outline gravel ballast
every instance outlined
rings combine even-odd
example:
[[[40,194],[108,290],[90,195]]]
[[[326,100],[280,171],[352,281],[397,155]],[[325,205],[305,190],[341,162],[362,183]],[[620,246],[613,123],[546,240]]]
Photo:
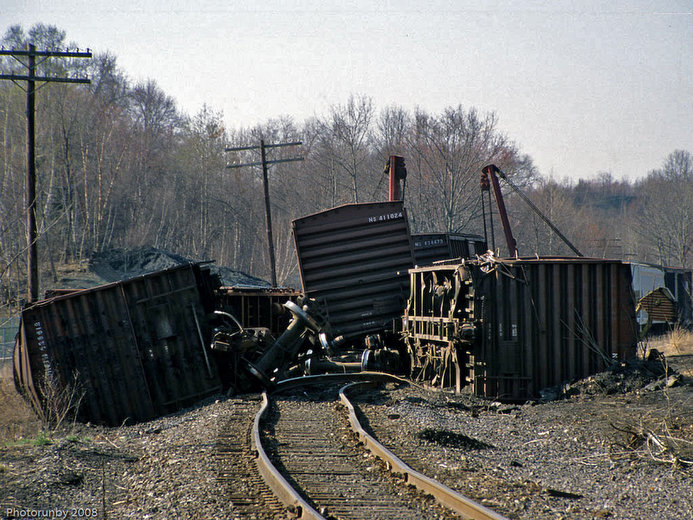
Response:
[[[591,518],[636,519],[673,519],[693,518],[693,391],[690,382],[667,388],[666,382],[634,389],[629,380],[642,375],[632,372],[621,378],[600,374],[582,383],[582,391],[564,400],[518,406],[491,402],[468,396],[434,392],[411,386],[364,394],[354,399],[373,434],[411,466],[510,518],[526,519]],[[618,391],[618,379],[625,391]],[[604,384],[610,377],[611,385]]]
[[[494,402],[464,395],[433,392],[413,386],[389,387],[351,396],[375,436],[412,466],[507,516],[518,519],[569,519],[598,518],[621,519],[693,519],[693,469],[689,463],[693,458],[693,388],[690,377],[634,380],[642,374],[612,373],[596,376],[572,386],[565,399],[521,405]],[[229,501],[234,483],[219,478],[218,437],[240,405],[248,407],[248,398],[229,398],[220,395],[176,414],[149,422],[118,428],[71,424],[69,431],[0,446],[0,518],[21,518],[7,511],[68,510],[97,511],[97,518],[184,519],[287,518],[286,513],[241,515]]]

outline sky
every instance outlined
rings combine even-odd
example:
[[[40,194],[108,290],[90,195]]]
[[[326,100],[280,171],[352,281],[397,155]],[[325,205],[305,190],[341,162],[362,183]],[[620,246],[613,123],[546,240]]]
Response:
[[[693,153],[693,0],[556,0],[550,1],[450,0],[417,1],[313,0],[195,0],[3,0],[0,9],[0,37],[10,25],[20,24],[27,30],[38,21],[66,31],[66,40],[96,52],[110,52],[132,82],[152,80],[188,115],[196,115],[204,105],[223,114],[227,128],[251,127],[280,116],[291,116],[298,125],[311,116],[327,116],[330,106],[347,103],[350,94],[370,96],[378,110],[394,104],[412,112],[417,108],[440,115],[446,107],[461,107],[496,113],[499,130],[515,142],[521,152],[530,155],[542,175],[560,180],[592,179],[605,172],[617,179],[635,180],[662,166],[668,155],[679,148]]]

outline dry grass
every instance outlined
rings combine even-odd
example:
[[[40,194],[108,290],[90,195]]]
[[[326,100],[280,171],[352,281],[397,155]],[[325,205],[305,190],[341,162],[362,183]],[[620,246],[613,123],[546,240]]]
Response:
[[[676,466],[689,468],[693,466],[693,420],[692,398],[690,392],[677,392],[675,397],[668,382],[661,388],[666,401],[658,407],[654,407],[646,413],[631,417],[612,425],[615,430],[621,434],[621,439],[615,444],[632,453],[636,452],[647,458],[660,462],[672,463]],[[675,325],[670,331],[663,335],[647,338],[642,344],[642,353],[648,355],[657,351],[665,356],[661,358],[666,373],[671,369],[685,377],[671,376],[678,386],[682,383],[690,385],[693,377],[693,331]]]
[[[11,362],[0,362],[0,447],[24,439],[37,437],[41,429],[41,422],[26,401],[15,390]]]
[[[693,355],[693,331],[688,330],[681,327],[674,327],[671,331],[664,335],[651,339],[647,343],[648,349],[656,349],[667,357],[689,355]]]
[[[644,394],[638,408],[629,412],[625,406],[621,415],[612,419],[610,423],[616,434],[611,449],[611,457],[633,460],[639,458],[670,464],[678,468],[693,468],[693,394],[687,389],[693,379],[693,332],[675,325],[668,333],[659,336],[649,337],[640,344],[641,353],[648,357],[658,351],[663,357],[655,356],[663,365],[663,373],[671,374],[661,385],[658,392],[651,392]],[[653,400],[658,396],[663,397],[657,405],[654,400],[649,407],[644,405],[645,396]]]

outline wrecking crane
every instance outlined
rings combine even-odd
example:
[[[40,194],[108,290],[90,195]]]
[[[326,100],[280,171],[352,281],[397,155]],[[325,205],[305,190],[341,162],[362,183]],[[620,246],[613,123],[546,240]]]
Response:
[[[486,165],[482,170],[481,181],[482,196],[484,191],[489,191],[492,185],[493,189],[510,256],[515,257],[519,256],[515,239],[512,233],[498,178],[499,175],[527,204],[568,246],[579,258],[584,256],[553,224],[539,209],[508,177],[503,171],[494,164]],[[485,216],[484,218],[484,227],[485,225]]]

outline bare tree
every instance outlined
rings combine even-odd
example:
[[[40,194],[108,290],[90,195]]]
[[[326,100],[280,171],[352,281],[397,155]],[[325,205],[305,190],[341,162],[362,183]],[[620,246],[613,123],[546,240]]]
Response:
[[[412,124],[411,116],[400,106],[392,105],[381,111],[377,120],[377,130],[373,138],[376,148],[379,152],[382,159],[386,159],[393,155],[405,156],[410,152],[410,148],[409,144]]]
[[[232,180],[234,188],[227,193],[228,202],[227,209],[233,213],[232,221],[238,230],[235,241],[231,247],[234,252],[234,267],[242,265],[249,271],[263,277],[270,277],[270,266],[267,242],[264,191],[261,167],[257,165],[227,170],[227,177]],[[296,267],[289,221],[303,211],[305,194],[312,190],[305,190],[306,185],[296,180],[302,176],[300,162],[273,163],[268,169],[268,184],[271,207],[273,244],[279,267],[278,283],[283,283]],[[251,150],[236,152],[227,158],[230,163],[243,164],[259,163],[261,158],[258,146],[262,140],[266,143],[266,159],[270,162],[275,159],[292,158],[305,153],[302,148],[270,147],[274,144],[301,142],[302,137],[291,117],[271,118],[264,123],[249,129],[242,129],[230,136],[230,147],[256,147]]]
[[[275,164],[269,171],[270,193],[280,282],[296,279],[296,263],[290,228],[292,219],[339,204],[385,199],[383,166],[389,155],[403,155],[408,169],[405,198],[413,231],[481,232],[479,174],[484,165],[493,161],[519,184],[531,190],[536,173],[530,157],[522,154],[512,141],[498,131],[496,116],[457,106],[432,115],[418,108],[413,114],[394,104],[378,112],[369,96],[353,95],[344,103],[331,106],[325,115],[296,124],[288,117],[275,118],[250,129],[228,130],[221,114],[206,106],[191,119],[178,112],[174,101],[151,80],[130,85],[111,54],[97,54],[87,67],[93,84],[76,89],[53,86],[42,92],[37,125],[39,220],[46,232],[41,239],[43,257],[59,264],[111,246],[130,247],[146,244],[166,248],[189,257],[215,259],[220,263],[263,277],[268,273],[261,176],[256,168],[226,169],[225,146],[257,145],[261,138],[268,142],[302,141],[303,162]],[[0,167],[0,269],[21,274],[23,259],[20,246],[23,237],[24,109],[21,91],[7,81],[0,86]],[[19,26],[10,27],[3,42],[7,46],[24,44],[30,39],[43,47],[65,47],[63,31],[39,24],[26,32]],[[565,194],[558,190],[553,194],[539,185],[535,196],[549,198],[547,207],[555,206],[558,221]],[[65,72],[83,72],[83,62],[48,60],[45,66],[65,67]],[[509,210],[516,211],[513,196],[508,194]]]
[[[184,126],[180,145],[176,147],[181,169],[180,182],[185,190],[179,194],[180,224],[177,228],[184,251],[195,258],[208,258],[219,253],[219,239],[223,237],[226,223],[217,217],[224,210],[217,202],[219,198],[218,187],[227,174],[224,150],[227,139],[225,127],[223,123],[223,114],[214,111],[206,105]]]
[[[132,119],[133,127],[137,135],[139,161],[137,175],[136,192],[140,202],[145,201],[144,196],[150,191],[155,191],[155,184],[160,183],[166,166],[162,164],[168,145],[172,143],[172,139],[178,128],[180,121],[174,100],[165,94],[152,79],[144,83],[137,84],[130,93],[130,111]]]
[[[677,150],[669,155],[661,169],[652,170],[645,179],[636,186],[641,199],[635,213],[640,235],[644,242],[644,252],[649,260],[664,264],[675,264],[685,268],[691,266],[693,247],[693,157],[689,151]]]
[[[480,202],[479,176],[482,168],[492,161],[512,175],[520,164],[518,154],[513,144],[496,129],[496,116],[492,113],[482,116],[473,108],[466,110],[460,106],[447,109],[438,118],[419,110],[415,113],[413,130],[410,139],[410,144],[414,157],[414,169],[409,168],[408,189],[419,192],[414,196],[415,210],[419,214],[417,231],[439,231],[456,232],[469,231],[475,227],[481,213]]]
[[[363,185],[368,184],[367,175],[372,172],[371,157],[371,128],[375,110],[371,98],[367,96],[357,96],[351,95],[346,104],[333,105],[327,117],[320,120],[321,134],[319,152],[322,157],[322,162],[328,166],[331,175],[345,174],[349,180],[348,187],[350,191],[350,202],[359,202],[361,197],[360,192]],[[334,183],[338,183],[335,177]]]
[[[588,255],[585,238],[594,239],[602,235],[599,228],[592,225],[588,211],[575,205],[571,184],[566,180],[560,183],[552,179],[541,179],[533,185],[524,188],[524,193],[547,219],[566,236],[584,254]],[[550,227],[523,201],[514,197],[508,207],[512,217],[513,232],[518,243],[518,250],[522,256],[541,255],[575,255],[570,249]]]

